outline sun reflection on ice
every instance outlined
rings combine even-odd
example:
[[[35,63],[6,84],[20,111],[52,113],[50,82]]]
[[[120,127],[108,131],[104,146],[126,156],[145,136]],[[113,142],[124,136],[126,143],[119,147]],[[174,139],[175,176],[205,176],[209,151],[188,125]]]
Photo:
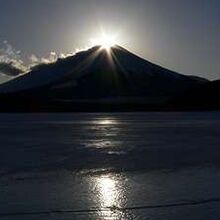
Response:
[[[98,204],[100,208],[111,208],[109,209],[116,207],[118,208],[123,207],[126,200],[125,189],[124,185],[126,182],[126,178],[121,175],[109,174],[99,174],[99,175],[92,177],[91,181],[90,183],[93,189],[95,189],[94,193],[96,194]]]
[[[103,176],[98,179],[97,180],[97,186],[99,190],[99,194],[100,198],[101,206],[105,207],[109,207],[118,206],[118,196],[120,193],[117,188],[117,185],[115,180],[110,178],[109,176]]]
[[[98,124],[101,125],[112,125],[117,124],[117,121],[113,119],[109,119],[107,117],[106,119],[102,119],[98,121]]]
[[[120,155],[125,153],[123,149],[122,150],[123,145],[123,141],[117,138],[121,131],[121,123],[114,117],[99,117],[92,121],[92,125],[91,127],[93,134],[93,138],[89,140],[84,143],[85,147],[91,149],[98,150],[101,152],[111,155]]]
[[[91,195],[92,200],[94,201],[96,205],[96,209],[98,210],[96,219],[129,219],[126,216],[130,214],[122,210],[127,204],[127,191],[128,189],[126,185],[127,183],[127,179],[125,175],[119,174],[110,173],[104,169],[105,170],[96,171],[89,179],[89,187]]]

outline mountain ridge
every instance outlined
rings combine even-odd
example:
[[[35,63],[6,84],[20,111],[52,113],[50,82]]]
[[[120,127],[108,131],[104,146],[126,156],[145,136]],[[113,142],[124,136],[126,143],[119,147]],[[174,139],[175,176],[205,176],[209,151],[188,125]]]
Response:
[[[11,81],[0,85],[0,96],[13,106],[13,103],[26,100],[26,104],[31,101],[43,102],[50,106],[52,102],[58,105],[65,105],[67,101],[69,107],[75,103],[84,103],[82,102],[92,103],[103,102],[103,100],[114,103],[123,103],[127,102],[133,105],[140,103],[149,106],[156,103],[161,105],[175,96],[184,94],[187,91],[208,81],[208,80],[194,76],[189,76],[177,73],[145,60],[123,48],[119,46],[115,46],[108,50],[103,49],[101,46],[95,46],[88,50],[79,52],[72,56],[63,59],[59,59],[54,63],[34,67],[32,71]]]

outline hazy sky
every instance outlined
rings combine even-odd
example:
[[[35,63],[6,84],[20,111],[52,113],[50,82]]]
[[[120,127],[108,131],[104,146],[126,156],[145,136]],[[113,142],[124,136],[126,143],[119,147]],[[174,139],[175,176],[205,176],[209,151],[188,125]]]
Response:
[[[78,0],[0,0],[0,42],[6,40],[18,50],[21,50],[23,59],[27,59],[32,53],[38,56],[46,56],[52,51],[67,53],[73,51],[77,48],[83,48],[88,44],[90,39],[100,35],[101,29],[104,29],[107,34],[117,34],[118,44],[123,46],[146,59],[178,72],[186,74],[195,74],[213,79],[220,78],[220,0]],[[2,43],[0,47],[4,47]]]

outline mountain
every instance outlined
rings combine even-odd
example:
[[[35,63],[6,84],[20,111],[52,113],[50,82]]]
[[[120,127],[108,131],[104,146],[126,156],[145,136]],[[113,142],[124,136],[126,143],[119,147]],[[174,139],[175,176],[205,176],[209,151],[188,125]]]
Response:
[[[0,70],[0,84],[2,84],[12,79],[13,78],[9,76],[3,73],[2,74]]]
[[[33,68],[30,72],[6,83],[0,86],[0,99],[6,103],[6,109],[11,108],[20,108],[33,106],[37,103],[39,109],[43,106],[49,110],[59,109],[67,111],[72,110],[80,105],[80,110],[89,109],[92,105],[94,109],[98,106],[124,105],[125,109],[130,106],[140,105],[145,107],[158,106],[162,105],[175,96],[179,96],[190,90],[207,82],[205,79],[193,76],[182,75],[159,66],[145,60],[119,46],[114,46],[108,51],[99,46],[97,46],[85,51],[80,52],[72,56],[62,59],[58,59],[55,63],[49,64],[42,64]]]
[[[215,80],[217,81],[207,82],[206,83],[199,85],[199,86],[188,91],[185,94],[175,98],[175,99],[171,101],[172,105],[176,107],[177,109],[198,110],[219,110],[220,108],[220,96],[219,98],[220,90],[220,80]]]

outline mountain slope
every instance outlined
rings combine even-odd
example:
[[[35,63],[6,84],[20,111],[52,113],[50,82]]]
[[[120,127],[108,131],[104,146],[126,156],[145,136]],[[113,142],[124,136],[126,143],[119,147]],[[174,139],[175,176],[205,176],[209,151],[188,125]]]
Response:
[[[215,110],[220,109],[220,95],[219,97],[220,91],[220,80],[215,80],[217,81],[207,82],[197,87],[192,89],[193,90],[188,91],[183,95],[177,98],[176,98],[172,101],[172,105],[177,107],[175,108],[194,110]]]
[[[191,76],[187,76],[171,71],[149,62],[131,53],[123,48],[118,46],[112,47],[109,52],[99,46],[96,46],[86,51],[80,52],[73,56],[64,59],[60,59],[55,63],[42,65],[34,68],[31,72],[15,79],[0,86],[0,95],[6,100],[44,100],[44,102],[55,102],[61,105],[64,102],[93,102],[102,101],[133,102],[131,103],[139,102],[147,104],[159,103],[163,103],[176,95],[180,95],[192,88],[206,82],[206,80]]]
[[[12,79],[13,78],[5,74],[0,72],[0,85]]]

